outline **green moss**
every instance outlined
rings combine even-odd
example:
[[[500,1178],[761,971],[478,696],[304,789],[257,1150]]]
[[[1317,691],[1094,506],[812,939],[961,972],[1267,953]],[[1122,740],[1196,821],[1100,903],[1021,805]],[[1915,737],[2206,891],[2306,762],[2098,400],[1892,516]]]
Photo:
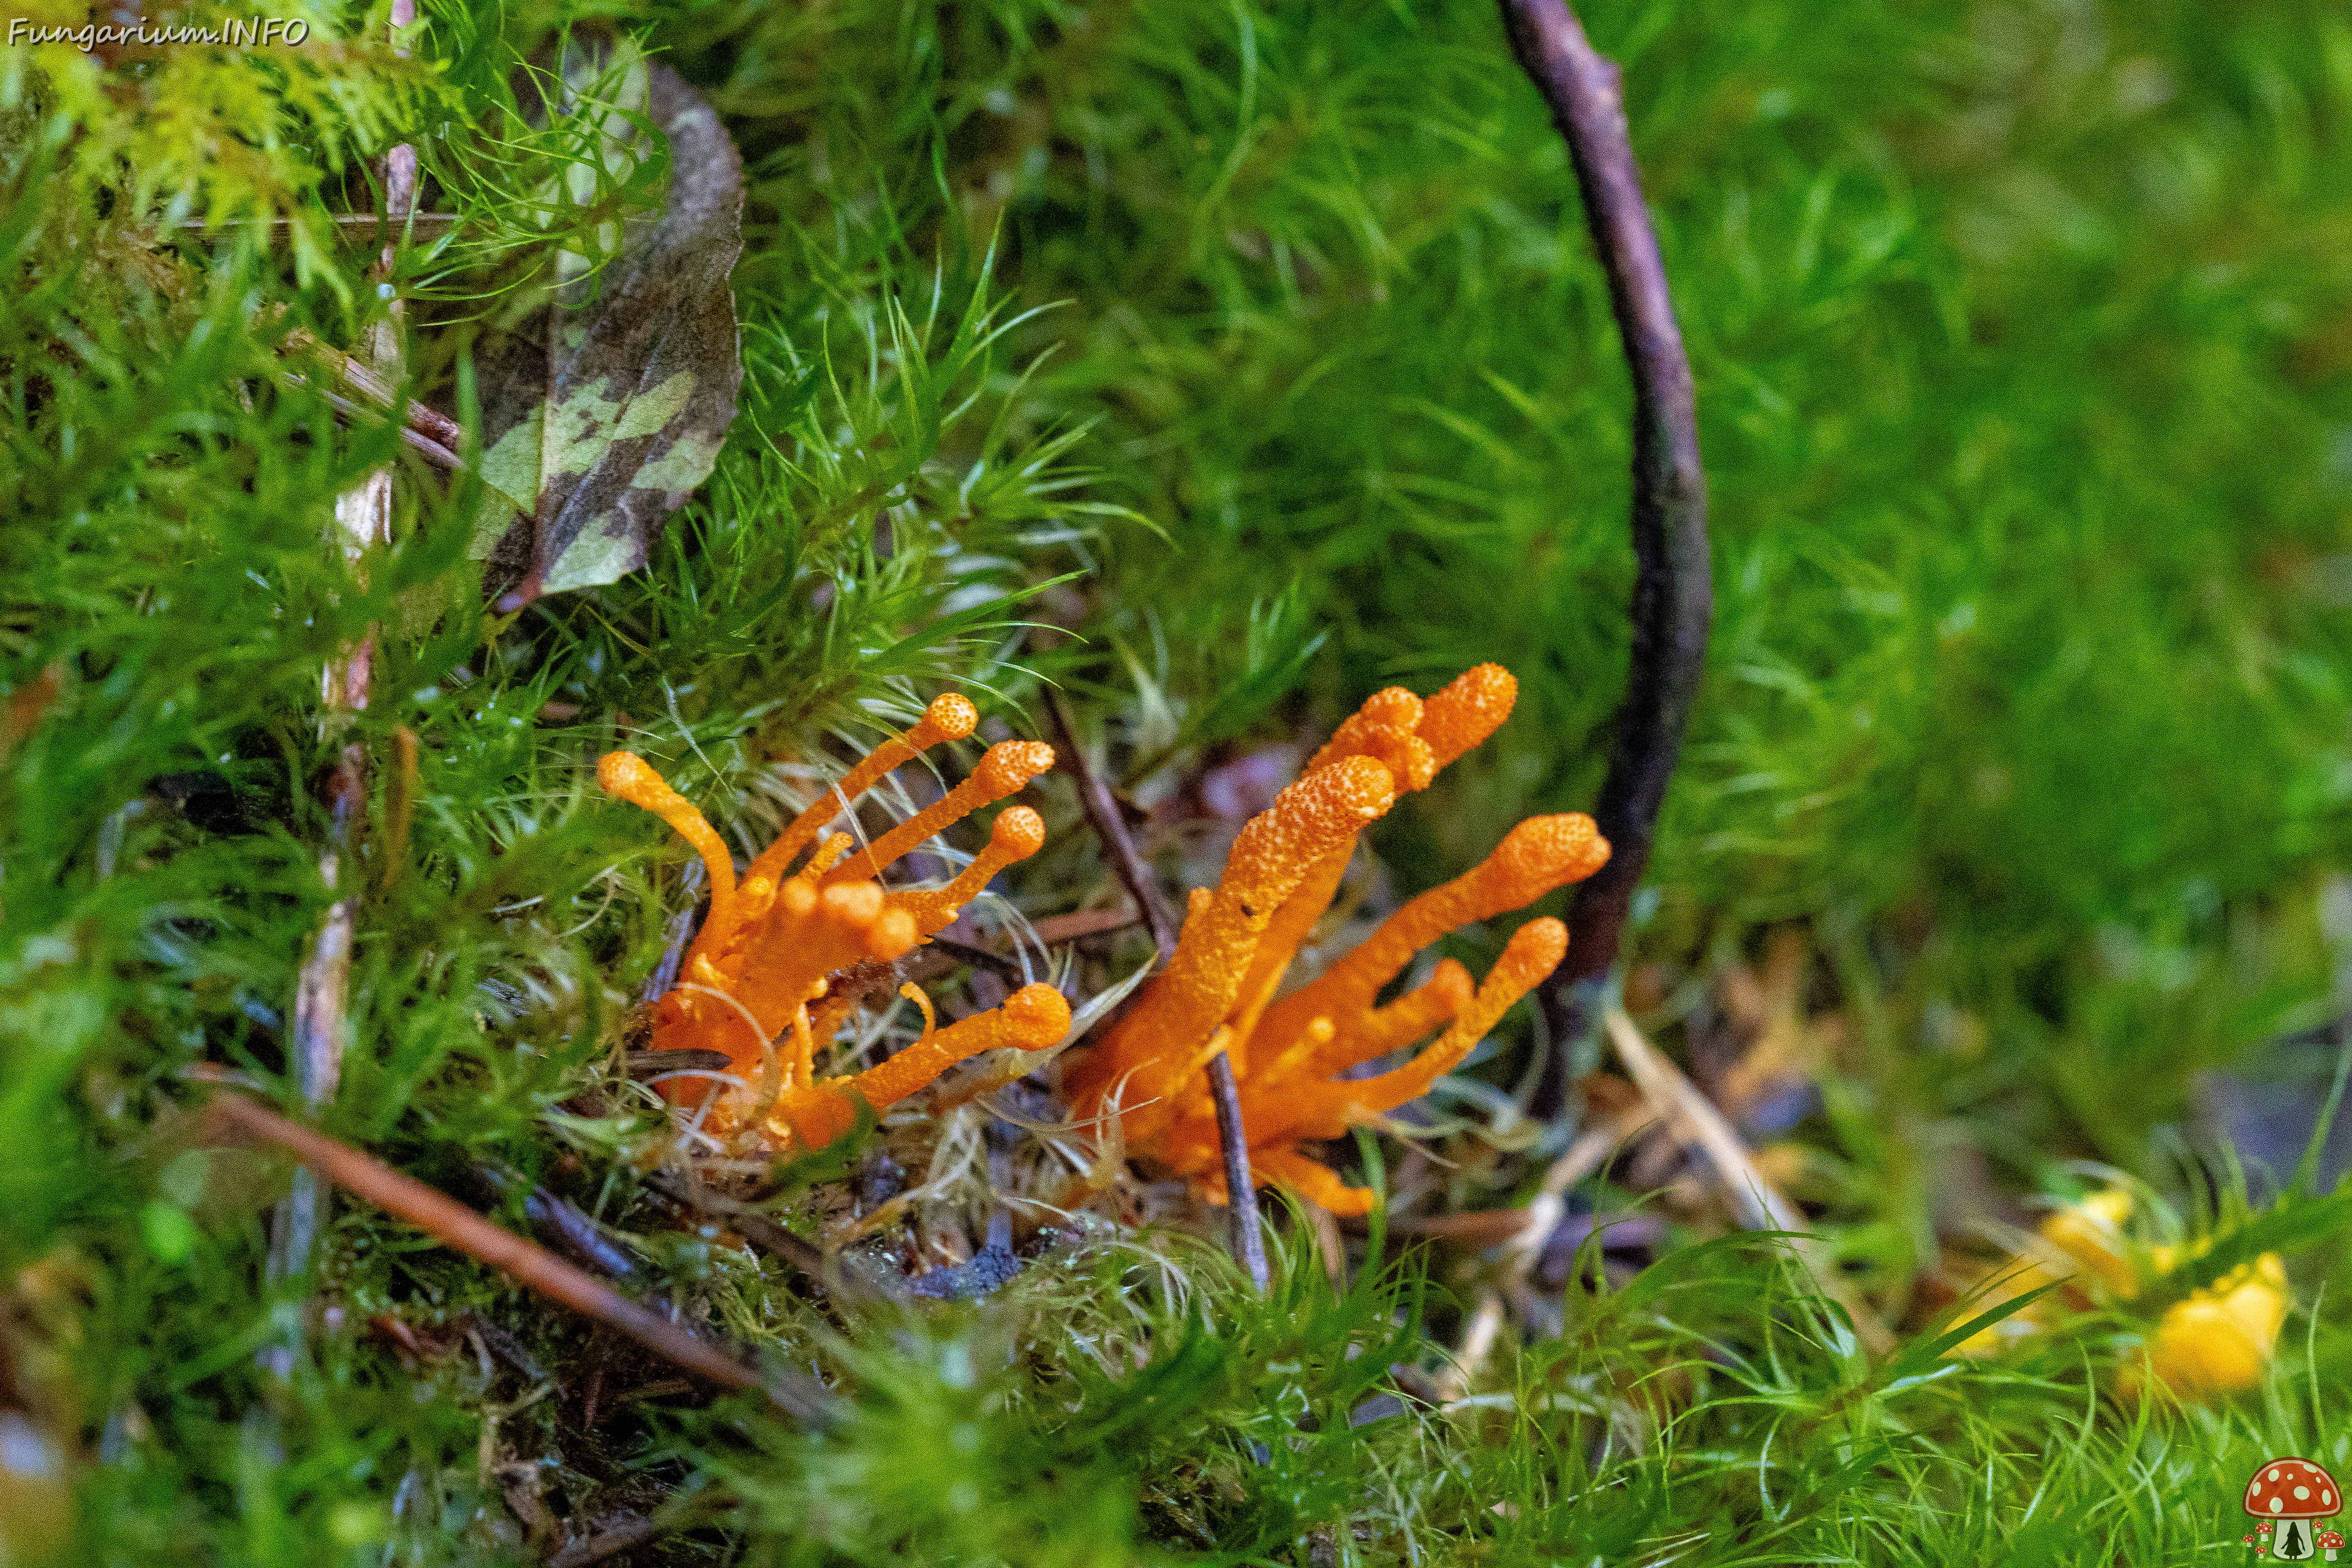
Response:
[[[1370,1267],[1343,1298],[1287,1230],[1269,1300],[1184,1234],[1087,1231],[984,1303],[845,1329],[790,1275],[671,1210],[633,1175],[666,1124],[620,1086],[627,1014],[688,893],[677,848],[591,789],[586,762],[623,740],[746,831],[947,683],[1026,730],[1038,672],[1067,685],[1147,799],[1250,747],[1315,733],[1370,689],[1500,658],[1523,679],[1519,717],[1377,842],[1402,888],[1450,875],[1523,813],[1589,804],[1623,664],[1625,384],[1563,154],[1484,5],[658,5],[628,15],[716,103],[747,156],[743,411],[717,470],[638,575],[502,618],[478,613],[464,551],[477,499],[285,373],[291,332],[349,343],[380,306],[332,217],[373,204],[363,160],[409,136],[455,232],[403,252],[419,387],[462,412],[476,331],[499,298],[651,195],[652,167],[572,183],[593,116],[531,120],[518,71],[585,12],[434,5],[399,58],[375,14],[317,14],[315,48],[0,58],[0,1392],[79,1489],[81,1561],[520,1562],[586,1516],[658,1515],[668,1531],[631,1561],[1325,1563],[2159,1561],[2235,1539],[2242,1476],[2274,1451],[2340,1462],[2333,1389],[2350,1368],[2330,1246],[2296,1264],[2303,1301],[2268,1386],[2226,1412],[2164,1415],[2102,1395],[2139,1323],[2095,1314],[1998,1363],[1874,1368],[1780,1254],[1738,1243],[1685,1247],[1620,1289],[1570,1288],[1447,1415],[1377,1402],[1392,1362],[1435,1367],[1476,1259],[1418,1247]],[[2090,1155],[2167,1184],[2194,1075],[2346,1005],[2329,877],[2347,851],[2347,216],[2352,216],[2352,30],[2322,5],[1897,4],[1608,4],[1579,8],[1616,57],[1701,387],[1721,602],[1708,680],[1636,941],[1654,1028],[1704,1036],[1716,969],[1801,925],[1807,1010],[1844,1015],[1801,1190],[1859,1289],[1909,1327],[1975,1171],[2028,1191]],[[184,1068],[205,1059],[278,1088],[296,966],[331,900],[360,895],[348,1058],[329,1129],[455,1191],[494,1159],[565,1193],[640,1248],[639,1290],[850,1391],[828,1430],[664,1388],[668,1373],[372,1210],[340,1205],[312,1278],[272,1283],[263,1227],[283,1164],[198,1146]],[[942,1163],[940,1212],[980,1224],[982,1117],[886,1119],[874,1147]],[[1108,887],[1057,785],[1039,790],[1058,832],[1010,896],[1041,916]],[[349,738],[377,759],[371,802],[336,889],[321,881],[320,776]],[[324,546],[335,496],[385,464],[400,475],[397,539],[355,569]],[[1440,1131],[1461,1207],[1525,1193],[1528,1172],[1460,1122]],[[368,709],[325,734],[320,666],[383,626]],[[844,1200],[827,1181],[783,1216],[814,1233]],[[1032,1139],[1020,1179],[1064,1170]]]

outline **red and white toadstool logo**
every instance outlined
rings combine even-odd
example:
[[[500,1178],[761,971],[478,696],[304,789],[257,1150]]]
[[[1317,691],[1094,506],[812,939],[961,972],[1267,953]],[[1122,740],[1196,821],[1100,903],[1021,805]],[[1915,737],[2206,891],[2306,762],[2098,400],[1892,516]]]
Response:
[[[2325,1545],[2328,1560],[2335,1560],[2344,1540],[2336,1531],[2316,1532],[2313,1521],[2335,1516],[2343,1507],[2341,1489],[2323,1468],[2308,1460],[2289,1457],[2268,1461],[2254,1473],[2246,1489],[2243,1510],[2263,1522],[2263,1533],[2271,1535],[2268,1554],[2282,1562],[2312,1560]]]

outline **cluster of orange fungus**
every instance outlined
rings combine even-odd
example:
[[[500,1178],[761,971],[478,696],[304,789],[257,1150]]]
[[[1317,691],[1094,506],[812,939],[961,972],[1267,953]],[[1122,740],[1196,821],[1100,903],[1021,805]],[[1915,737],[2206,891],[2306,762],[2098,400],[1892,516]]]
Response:
[[[887,965],[944,929],[1003,867],[1035,853],[1045,839],[1044,823],[1034,809],[1015,805],[997,816],[987,847],[945,888],[887,890],[877,880],[885,868],[949,825],[1015,792],[1055,763],[1051,746],[1012,741],[992,747],[970,777],[937,803],[854,852],[848,833],[817,840],[824,825],[889,771],[931,746],[971,735],[978,717],[968,700],[950,694],[932,702],[919,723],[869,752],[826,796],[792,823],[739,877],[725,845],[700,813],[636,755],[614,752],[600,759],[597,779],[608,793],[660,816],[700,854],[711,886],[709,915],[684,957],[677,984],[655,1003],[652,1023],[656,1048],[702,1048],[725,1054],[732,1075],[750,1086],[720,1094],[705,1122],[716,1132],[753,1126],[776,1146],[820,1147],[854,1125],[860,1100],[878,1110],[926,1086],[955,1062],[999,1046],[1034,1051],[1055,1044],[1069,1028],[1068,1004],[1051,985],[1030,984],[997,1008],[938,1029],[919,993],[928,1026],[919,1041],[874,1068],[849,1077],[816,1078],[815,1057],[868,989],[888,976]],[[691,1084],[673,1081],[674,1099],[700,1098]]]
[[[1438,771],[1493,734],[1512,710],[1515,678],[1492,664],[1476,667],[1426,700],[1399,688],[1378,692],[1309,761],[1303,775],[1238,835],[1216,889],[1194,890],[1175,954],[1120,1021],[1065,1077],[1066,1095],[1081,1116],[1116,1108],[1128,1149],[1221,1202],[1225,1191],[1206,1068],[1221,1049],[1231,1056],[1255,1173],[1341,1214],[1363,1214],[1371,1199],[1303,1152],[1302,1142],[1332,1138],[1417,1098],[1471,1051],[1507,1009],[1556,969],[1567,948],[1564,925],[1547,917],[1522,925],[1482,984],[1454,960],[1440,962],[1427,983],[1381,1006],[1375,997],[1423,949],[1456,928],[1507,913],[1600,869],[1610,851],[1590,817],[1576,813],[1525,820],[1480,867],[1403,905],[1362,944],[1308,984],[1277,997],[1286,969],[1337,892],[1360,832],[1406,792],[1426,788]],[[1407,1065],[1366,1079],[1338,1075],[1444,1031]]]

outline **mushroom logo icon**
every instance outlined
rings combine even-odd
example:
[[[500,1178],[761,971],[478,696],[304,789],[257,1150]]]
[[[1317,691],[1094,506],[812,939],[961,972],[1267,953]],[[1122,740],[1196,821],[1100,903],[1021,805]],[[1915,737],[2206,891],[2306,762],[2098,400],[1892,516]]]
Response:
[[[2309,1561],[2317,1556],[2322,1541],[2313,1522],[2336,1514],[2344,1505],[2339,1487],[2325,1469],[2309,1460],[2290,1457],[2266,1461],[2247,1484],[2243,1510],[2268,1526],[2274,1526],[2270,1554],[2280,1562]],[[2331,1561],[2341,1544],[2342,1537],[2330,1530],[2325,1537]]]

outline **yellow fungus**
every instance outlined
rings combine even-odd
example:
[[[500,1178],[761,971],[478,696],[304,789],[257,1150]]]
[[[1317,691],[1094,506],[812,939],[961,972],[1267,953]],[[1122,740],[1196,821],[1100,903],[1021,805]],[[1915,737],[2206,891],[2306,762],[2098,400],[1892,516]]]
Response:
[[[2282,1258],[2271,1252],[2167,1309],[2148,1346],[2148,1365],[2158,1381],[2179,1398],[2209,1401],[2245,1391],[2258,1384],[2272,1355],[2287,1311],[2287,1284]]]
[[[2137,1294],[2138,1275],[2127,1258],[2121,1228],[2132,1212],[2133,1202],[2128,1191],[2110,1189],[2091,1195],[2079,1205],[2062,1209],[2046,1217],[2040,1228],[2042,1237],[2121,1298],[2127,1300]],[[2158,1255],[2155,1265],[2160,1272],[2169,1268],[2169,1260]]]
[[[2289,1305],[2287,1280],[2280,1254],[2267,1253],[2165,1309],[2148,1339],[2143,1369],[2176,1398],[2208,1402],[2255,1387],[2271,1358]],[[2146,1278],[2133,1261],[2122,1231],[2135,1206],[2129,1192],[2111,1188],[2052,1213],[2040,1226],[2041,1249],[2003,1273],[1993,1294],[1975,1305],[1979,1311],[2053,1281],[2078,1308],[2093,1304],[2083,1285],[2094,1281],[2116,1300],[2132,1301],[2147,1284],[2211,1249],[2210,1236],[2184,1247],[2157,1245],[2145,1250]],[[2045,1328],[2044,1297],[1955,1346],[1957,1353],[1982,1356]],[[2117,1383],[2126,1395],[2142,1385],[2141,1368],[2126,1366]]]
[[[2078,1281],[2093,1278],[2117,1298],[2127,1300],[2138,1293],[2139,1277],[2126,1258],[2122,1227],[2132,1213],[2133,1199],[2124,1189],[2108,1189],[2048,1215],[2039,1227],[2039,1245],[2000,1269],[1991,1291],[1973,1303],[1971,1316],[2049,1284],[2068,1282],[2068,1293],[2078,1306],[2090,1304]],[[1989,1355],[2045,1326],[2041,1302],[2036,1300],[1956,1345],[1955,1353],[1972,1356]]]

